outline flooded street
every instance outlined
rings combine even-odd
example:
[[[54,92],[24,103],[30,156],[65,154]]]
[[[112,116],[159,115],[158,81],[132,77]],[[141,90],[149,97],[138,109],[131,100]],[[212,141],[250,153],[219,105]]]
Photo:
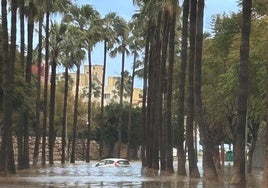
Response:
[[[188,188],[198,188],[205,187],[209,188],[222,187],[235,188],[235,186],[230,186],[229,184],[231,169],[231,165],[226,165],[223,172],[221,172],[221,182],[217,183],[209,182],[205,182],[202,178],[198,179],[190,179],[187,177],[180,177],[175,174],[158,173],[154,171],[148,172],[141,171],[141,161],[131,161],[131,167],[124,168],[108,167],[94,167],[95,161],[93,161],[89,164],[82,162],[78,162],[74,164],[64,164],[66,165],[56,164],[52,167],[43,168],[43,167],[27,170],[18,170],[17,174],[6,177],[0,177],[0,187],[45,187],[43,188],[52,187],[78,187],[97,188],[102,187],[109,188],[122,187],[145,188],[171,188],[175,187]],[[263,188],[260,184],[261,180],[261,172],[255,172],[252,176],[248,177],[249,181],[248,182],[247,187],[258,188],[258,187]],[[199,162],[198,165],[202,175],[201,167]],[[174,168],[178,164],[174,161]]]

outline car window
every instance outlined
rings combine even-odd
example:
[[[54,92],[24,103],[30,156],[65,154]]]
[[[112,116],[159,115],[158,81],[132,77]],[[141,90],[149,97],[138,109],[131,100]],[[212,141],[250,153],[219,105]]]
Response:
[[[126,160],[119,160],[117,163],[121,165],[129,165],[129,162]]]
[[[106,160],[106,164],[113,164],[115,162],[112,160]]]
[[[105,161],[101,161],[97,163],[96,166],[100,166],[105,165]]]

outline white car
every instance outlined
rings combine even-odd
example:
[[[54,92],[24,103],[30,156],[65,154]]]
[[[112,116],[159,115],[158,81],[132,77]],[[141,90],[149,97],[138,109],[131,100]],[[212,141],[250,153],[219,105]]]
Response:
[[[105,158],[107,159],[103,159],[94,165],[96,166],[94,167],[129,167],[130,165],[129,161],[127,159],[117,158]]]

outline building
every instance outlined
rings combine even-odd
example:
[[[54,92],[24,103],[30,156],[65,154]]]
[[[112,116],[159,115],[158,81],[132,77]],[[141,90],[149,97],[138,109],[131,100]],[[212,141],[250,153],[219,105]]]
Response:
[[[92,86],[92,102],[95,102],[101,104],[101,89],[102,83],[103,69],[103,65],[93,65],[92,68],[92,74],[91,76],[93,88]],[[106,81],[105,80],[104,97],[104,105],[106,105],[112,102],[116,102],[119,103],[120,98],[118,94],[119,92],[117,88],[116,89],[116,84],[120,81],[120,77],[108,77]],[[81,70],[80,79],[79,94],[82,99],[86,102],[87,102],[88,98],[87,96],[89,83],[89,66],[85,64],[83,72]],[[137,88],[133,88],[133,106],[141,106],[142,104],[142,89]],[[73,80],[75,84],[76,78],[76,73],[69,73],[70,76]],[[128,102],[130,101],[130,97],[123,97],[123,101]],[[62,73],[57,75],[57,80],[63,79],[62,77]],[[72,90],[73,96],[75,93],[75,87],[74,86]]]

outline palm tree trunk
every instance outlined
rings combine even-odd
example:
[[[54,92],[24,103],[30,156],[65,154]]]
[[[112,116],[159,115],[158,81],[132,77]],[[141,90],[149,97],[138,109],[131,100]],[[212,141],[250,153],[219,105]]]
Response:
[[[148,149],[147,144],[147,129],[148,125],[147,110],[146,105],[147,107],[147,100],[148,74],[148,64],[149,52],[150,38],[149,25],[146,38],[145,51],[144,65],[143,76],[143,88],[142,113],[143,120],[142,123],[143,130],[142,137],[141,156],[142,166],[143,167],[147,166],[145,154],[146,148]]]
[[[65,72],[64,76],[65,80],[64,93],[64,103],[63,112],[62,129],[62,150],[61,163],[64,164],[66,160],[66,150],[67,134],[67,110],[68,98],[69,82],[69,72],[67,65],[65,68]]]
[[[123,106],[124,84],[124,74],[125,58],[125,49],[122,53],[122,62],[121,73],[120,90],[120,101],[119,118],[118,135],[118,144],[117,155],[120,159],[121,149],[122,135],[123,113]]]
[[[195,60],[195,97],[195,101],[197,113],[196,112],[197,121],[199,125],[200,128],[201,138],[203,146],[203,160],[204,174],[205,178],[209,180],[218,181],[218,176],[216,170],[216,169],[213,158],[214,154],[214,147],[212,142],[209,136],[208,130],[208,126],[205,119],[204,118],[203,106],[201,96],[201,70],[202,56],[203,34],[203,18],[204,4],[204,0],[199,0],[197,5],[198,5],[197,9],[196,38]]]
[[[75,97],[74,112],[74,116],[73,131],[72,146],[71,157],[71,161],[70,161],[71,163],[75,163],[75,156],[76,144],[77,128],[78,111],[78,104],[79,92],[80,76],[80,65],[77,65],[76,83]]]
[[[28,27],[28,40],[27,55],[26,74],[26,82],[28,85],[30,89],[31,87],[31,77],[32,73],[31,69],[32,65],[32,61],[33,41],[33,37],[34,21],[34,17],[33,8],[34,10],[33,0],[31,0],[29,3],[29,8]],[[28,111],[25,111],[24,114],[25,115],[24,120],[24,139],[23,158],[23,167],[26,168],[30,168],[29,151],[29,116]],[[30,92],[32,91],[27,91]]]
[[[251,24],[252,0],[243,0],[242,5],[242,29],[241,33],[240,56],[240,65],[239,78],[238,101],[238,120],[236,129],[235,133],[234,146],[234,165],[233,172],[231,180],[231,184],[236,184],[245,185],[246,182],[245,165],[246,160],[245,155],[245,143],[246,145],[245,136],[246,129],[247,109],[248,87],[249,83],[248,82],[248,76],[249,54],[249,41],[251,28]]]
[[[34,150],[33,161],[33,166],[36,166],[38,161],[39,151],[40,141],[41,137],[40,120],[40,102],[41,84],[41,70],[42,52],[42,32],[43,16],[42,16],[39,21],[39,38],[38,57],[38,77],[36,102],[36,128],[35,133],[36,131],[36,137]]]
[[[89,81],[88,90],[89,88],[88,95],[88,108],[87,125],[87,130],[88,128],[87,134],[87,138],[86,155],[86,162],[90,162],[90,143],[91,127],[91,109],[92,93],[92,69],[91,54],[91,50],[89,47],[88,52],[88,56],[89,72]]]
[[[184,141],[184,110],[185,88],[186,68],[187,61],[188,31],[188,27],[189,7],[189,2],[188,0],[184,0],[183,5],[183,23],[182,34],[182,38],[181,63],[179,77],[179,83],[178,112],[177,116],[179,117],[177,118],[178,124],[178,151],[177,149],[178,155],[178,172],[177,170],[178,175],[186,176],[185,160]]]
[[[56,57],[55,56],[52,60],[51,71],[51,79],[50,94],[50,98],[49,123],[49,164],[52,165],[54,164],[54,151],[55,133],[55,124],[54,120],[55,114],[55,102],[56,84],[56,69],[57,65],[56,61]],[[58,52],[53,52],[56,53]]]
[[[173,88],[172,90],[173,78],[173,71],[175,52],[174,54],[175,46],[175,36],[176,19],[177,11],[176,13],[177,2],[174,6],[174,8],[172,16],[170,20],[170,34],[169,53],[169,58],[168,73],[167,92],[167,106],[166,104],[167,112],[167,138],[167,154],[166,152],[167,158],[166,171],[174,173],[173,162],[173,149],[172,120],[172,94]]]
[[[11,134],[12,119],[10,115],[10,112],[12,112],[12,99],[11,95],[8,94],[8,91],[12,89],[10,84],[9,83],[8,84],[10,71],[8,69],[9,65],[10,67],[9,50],[8,36],[7,15],[7,2],[6,0],[2,0],[1,3],[2,24],[2,31],[3,29],[2,35],[3,43],[2,41],[3,49],[3,74],[4,72],[3,79],[3,105],[4,117],[3,124],[4,122],[3,130],[4,134],[3,134],[1,147],[0,154],[0,170],[1,174],[3,174],[7,175],[8,171],[7,166],[8,155],[7,157],[8,149],[8,134],[12,135]]]
[[[25,14],[25,4],[24,6],[25,1],[24,0],[20,0],[19,2],[20,16],[20,58],[21,74],[24,78],[25,70],[24,72],[25,56],[25,26],[24,22],[25,22],[24,18]],[[20,122],[18,126],[17,136],[18,146],[18,157],[17,162],[18,160],[18,165],[17,165],[19,170],[22,169],[23,169],[23,144],[23,131],[24,133],[23,126],[23,120],[24,114],[22,109],[21,108],[20,118]]]
[[[153,121],[150,122],[152,127],[153,127],[153,131],[151,133],[153,134],[152,147],[152,168],[156,170],[160,169],[159,168],[159,152],[160,142],[159,144],[160,138],[160,131],[162,127],[163,120],[162,115],[162,105],[163,101],[162,94],[162,83],[161,76],[158,76],[162,73],[161,69],[161,65],[162,63],[160,53],[161,55],[161,45],[162,45],[160,41],[160,30],[162,13],[160,12],[158,16],[157,25],[155,32],[155,44],[153,53],[154,51],[153,57],[151,63],[153,63],[154,69],[153,67],[153,72],[154,80],[152,86],[153,95],[152,96],[152,100],[154,100],[153,105],[154,108],[151,108],[152,117]]]
[[[104,57],[103,72],[102,81],[101,98],[101,120],[103,126],[104,120],[104,92],[105,84],[106,70],[106,66],[107,50],[107,40],[105,37],[104,42]],[[99,157],[102,158],[102,152],[103,144],[102,137],[103,135],[102,130],[101,128],[100,136],[101,140],[100,138],[100,146],[99,153]]]
[[[167,9],[165,9],[163,16],[163,35],[161,38],[162,42],[161,57],[161,77],[162,84],[161,85],[160,92],[163,93],[163,101],[165,101],[163,104],[163,121],[162,125],[160,129],[160,157],[161,171],[162,171],[166,170],[167,156],[167,125],[168,117],[167,96],[167,85],[168,83],[166,66],[167,68],[167,53],[169,38],[170,18],[169,13]]]
[[[193,178],[199,178],[200,174],[198,168],[197,168],[195,152],[193,144],[193,131],[194,111],[194,62],[195,50],[196,20],[196,8],[197,0],[192,0],[191,3],[190,25],[190,53],[189,57],[188,78],[188,97],[187,101],[188,109],[187,123],[186,132],[186,141],[188,148],[189,168],[189,176]]]
[[[25,40],[24,36],[25,31],[24,24],[24,19],[25,13],[24,0],[20,0],[19,6],[20,10],[20,57],[21,73],[23,77],[24,75],[24,61],[25,55],[24,57],[25,47]],[[18,139],[18,169],[23,169],[22,163],[23,163],[23,127],[21,123],[19,124],[18,125],[18,133],[17,131]],[[23,113],[21,113],[21,117],[20,117],[21,119],[23,115],[22,115]],[[21,120],[20,122],[22,122]]]
[[[49,11],[47,11],[46,16],[46,35],[45,54],[45,71],[44,96],[44,101],[43,118],[42,137],[42,165],[44,166],[46,163],[46,144],[47,124],[47,117],[48,113],[47,109],[48,97],[48,86],[49,68],[49,30],[49,26],[50,18],[49,20],[50,15]]]
[[[3,51],[4,49],[3,58],[4,65],[3,88],[4,93],[3,98],[3,102],[4,116],[3,123],[4,127],[3,128],[2,141],[0,155],[0,172],[4,174],[11,173],[15,173],[16,171],[14,157],[13,145],[12,136],[12,116],[13,110],[12,103],[14,87],[15,60],[16,54],[16,18],[17,2],[16,0],[12,0],[11,7],[11,37],[10,52],[9,49],[8,38],[7,15],[7,3],[5,0],[1,2],[2,10],[2,25],[3,33],[2,37],[3,43]]]
[[[131,135],[132,119],[132,111],[133,97],[134,81],[135,77],[135,73],[136,63],[137,53],[135,52],[134,51],[133,64],[132,72],[131,85],[130,102],[128,114],[128,132],[127,136],[128,134],[127,150],[127,159],[130,160],[130,151],[131,139]]]

